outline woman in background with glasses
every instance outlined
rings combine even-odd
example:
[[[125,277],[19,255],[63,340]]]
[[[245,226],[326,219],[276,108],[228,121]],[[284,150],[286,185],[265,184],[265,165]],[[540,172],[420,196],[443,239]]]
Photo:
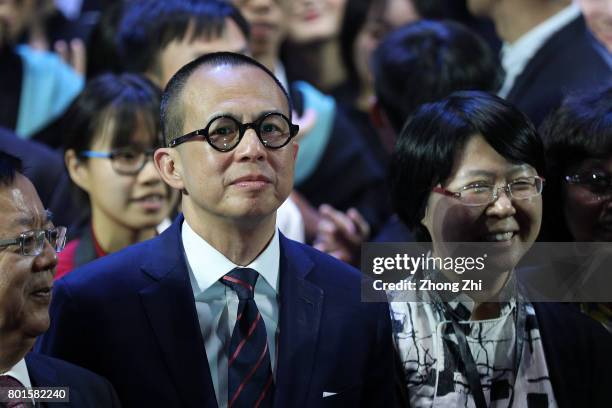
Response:
[[[535,241],[541,226],[544,159],[543,145],[526,116],[503,99],[481,92],[458,92],[439,102],[423,105],[407,123],[398,140],[391,167],[392,195],[398,215],[416,234],[420,241],[430,242],[428,257],[455,258],[449,243],[477,243],[485,254],[484,268],[479,275],[483,282],[481,289],[441,292],[437,288],[470,278],[470,273],[461,274],[447,267],[418,270],[409,280],[417,281],[417,288],[424,281],[435,284],[436,289],[421,290],[406,301],[393,301],[391,305],[395,341],[402,365],[410,407],[524,407],[529,406],[566,407],[581,406],[600,407],[608,401],[607,390],[610,381],[593,375],[609,369],[612,353],[605,331],[573,309],[555,304],[531,304],[518,289],[513,269]],[[400,297],[408,293],[393,293]]]
[[[559,109],[549,117],[541,128],[546,150],[549,182],[545,196],[546,208],[543,232],[541,241],[612,242],[612,83],[606,87],[591,93],[567,98]],[[612,303],[583,303],[581,307],[583,311],[603,324],[612,333]]]
[[[160,145],[159,109],[160,101],[159,91],[144,78],[131,74],[106,74],[92,79],[70,109],[64,142],[65,150],[65,161],[71,178],[77,188],[80,199],[88,201],[91,212],[89,226],[83,230],[79,238],[69,242],[59,257],[56,279],[78,266],[141,241],[154,237],[157,233],[157,227],[170,213],[173,195],[158,174],[151,159],[153,151]]]

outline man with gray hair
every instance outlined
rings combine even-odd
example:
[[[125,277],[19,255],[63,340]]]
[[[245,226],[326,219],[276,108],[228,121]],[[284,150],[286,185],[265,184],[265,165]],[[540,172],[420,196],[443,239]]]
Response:
[[[4,402],[10,407],[24,407],[43,400],[20,399],[8,391],[21,390],[17,396],[22,396],[25,388],[42,387],[69,387],[65,396],[73,407],[97,406],[106,407],[115,407],[119,406],[114,390],[106,380],[84,369],[62,361],[30,352],[37,336],[45,332],[49,325],[49,306],[58,252],[64,248],[66,227],[52,225],[50,213],[44,209],[33,184],[21,173],[21,160],[0,150],[0,390],[0,405]]]

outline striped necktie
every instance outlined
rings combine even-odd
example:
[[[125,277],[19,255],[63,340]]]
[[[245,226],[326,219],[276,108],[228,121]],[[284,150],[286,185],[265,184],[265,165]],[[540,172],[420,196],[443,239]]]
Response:
[[[8,388],[13,390],[18,389],[25,389],[22,383],[13,377],[5,375],[0,375],[0,388]],[[11,401],[4,403],[6,408],[26,408],[33,407],[32,402],[26,402]],[[7,396],[6,391],[4,391],[2,395]],[[3,406],[1,402],[0,406]]]
[[[251,268],[236,268],[221,278],[221,282],[229,287],[237,293],[239,300],[236,322],[232,335],[229,349],[228,372],[228,408],[255,407],[271,407],[273,403],[274,386],[265,324],[254,300],[254,289],[259,273]]]

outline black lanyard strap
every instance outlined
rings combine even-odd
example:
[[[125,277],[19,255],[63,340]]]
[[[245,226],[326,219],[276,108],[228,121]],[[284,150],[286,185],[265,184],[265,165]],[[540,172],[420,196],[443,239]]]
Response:
[[[457,341],[462,361],[465,369],[465,373],[474,401],[476,408],[487,408],[486,400],[484,394],[480,377],[477,367],[467,342],[465,331],[460,325],[446,302],[441,302],[442,309],[446,318],[450,318]],[[526,306],[524,301],[521,296],[517,293],[515,313],[515,356],[513,369],[514,375],[514,382],[516,382],[523,348],[526,329]],[[515,396],[513,389],[508,407],[511,407]],[[436,302],[440,301],[439,297]]]
[[[471,352],[470,352],[466,337],[464,330],[460,325],[460,324],[453,319],[452,323],[457,340],[465,370],[465,374],[467,378],[469,386],[475,402],[476,408],[487,408],[486,400],[483,391],[479,373]]]

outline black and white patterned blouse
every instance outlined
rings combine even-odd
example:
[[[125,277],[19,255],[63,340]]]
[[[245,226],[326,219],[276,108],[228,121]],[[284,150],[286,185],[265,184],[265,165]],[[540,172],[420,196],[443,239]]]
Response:
[[[395,343],[402,361],[411,407],[476,407],[471,393],[460,350],[451,319],[455,320],[463,329],[469,349],[476,365],[485,399],[488,407],[523,407],[530,408],[557,407],[549,375],[535,312],[530,303],[517,302],[515,296],[508,302],[500,304],[501,313],[497,319],[469,321],[474,304],[468,296],[460,294],[443,308],[439,303],[425,295],[422,302],[391,302],[391,311]],[[521,357],[516,375],[515,348],[517,333],[524,338]],[[524,307],[525,330],[516,330],[516,319],[518,307]]]

